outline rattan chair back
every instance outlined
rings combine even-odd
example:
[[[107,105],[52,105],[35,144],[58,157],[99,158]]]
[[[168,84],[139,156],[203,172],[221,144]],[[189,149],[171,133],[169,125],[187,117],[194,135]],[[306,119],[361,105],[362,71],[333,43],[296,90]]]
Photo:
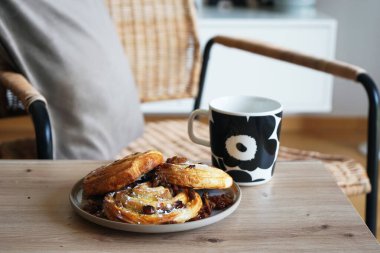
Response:
[[[155,101],[170,99],[194,97],[197,91],[201,59],[200,49],[195,21],[195,9],[193,0],[106,0],[107,7],[114,22],[122,44],[131,65],[135,80],[139,90],[141,102]]]

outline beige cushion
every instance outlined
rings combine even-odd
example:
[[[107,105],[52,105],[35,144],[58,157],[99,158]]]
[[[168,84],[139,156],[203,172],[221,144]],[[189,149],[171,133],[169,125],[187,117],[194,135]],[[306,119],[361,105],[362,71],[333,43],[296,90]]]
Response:
[[[27,78],[46,98],[53,128],[53,140],[55,159],[111,159],[117,154],[119,150],[142,133],[143,125],[143,119],[136,90],[129,65],[123,51],[106,8],[101,0],[50,0],[41,1],[1,0],[0,5],[0,57],[8,60],[10,65],[17,71],[24,74]]]

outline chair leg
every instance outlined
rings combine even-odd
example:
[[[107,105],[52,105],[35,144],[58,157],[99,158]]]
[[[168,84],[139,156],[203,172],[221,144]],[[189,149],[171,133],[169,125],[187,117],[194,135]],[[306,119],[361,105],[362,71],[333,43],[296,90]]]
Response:
[[[376,236],[377,222],[377,204],[378,182],[378,162],[379,140],[379,119],[380,121],[379,112],[379,92],[376,85],[369,75],[364,73],[357,76],[357,81],[364,85],[369,101],[368,128],[367,147],[367,173],[370,180],[371,185],[372,189],[370,193],[366,196],[366,223],[369,228],[375,237]]]
[[[49,116],[46,107],[45,103],[41,101],[35,101],[29,106],[28,110],[32,117],[33,122],[36,136],[37,149],[37,153],[38,159],[53,159],[53,152],[52,133]]]

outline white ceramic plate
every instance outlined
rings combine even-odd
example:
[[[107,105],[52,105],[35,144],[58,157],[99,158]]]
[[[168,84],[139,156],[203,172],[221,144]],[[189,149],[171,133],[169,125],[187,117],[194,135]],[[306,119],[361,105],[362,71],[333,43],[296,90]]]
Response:
[[[238,185],[235,182],[232,187],[228,189],[220,190],[208,190],[210,196],[215,195],[219,195],[225,193],[232,193],[234,197],[234,202],[231,206],[226,209],[219,211],[214,210],[210,217],[200,220],[188,222],[181,224],[174,224],[152,225],[129,224],[127,223],[113,221],[95,216],[83,210],[81,205],[82,199],[82,180],[78,181],[72,189],[70,196],[70,201],[72,206],[76,212],[81,216],[89,221],[97,224],[102,226],[114,229],[126,231],[144,233],[164,233],[182,231],[194,229],[209,225],[217,222],[225,218],[231,214],[236,210],[240,203],[241,197],[241,191]]]

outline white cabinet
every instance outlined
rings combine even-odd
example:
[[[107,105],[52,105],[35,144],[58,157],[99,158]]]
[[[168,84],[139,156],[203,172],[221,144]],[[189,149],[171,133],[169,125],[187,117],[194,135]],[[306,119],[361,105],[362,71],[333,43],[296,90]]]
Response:
[[[273,98],[279,100],[284,106],[285,113],[327,112],[331,110],[332,90],[332,76],[301,67],[245,52],[217,45],[212,48],[201,107],[206,108],[208,101],[213,98],[227,95],[248,94]],[[308,13],[280,13],[273,11],[255,10],[251,9],[224,11],[208,8],[203,8],[199,15],[198,23],[202,49],[208,39],[216,35],[227,35],[237,37],[256,39],[328,59],[333,59],[335,51],[336,20],[316,12]],[[189,113],[192,109],[193,101],[188,99],[169,102],[144,104],[142,109],[147,113]]]

